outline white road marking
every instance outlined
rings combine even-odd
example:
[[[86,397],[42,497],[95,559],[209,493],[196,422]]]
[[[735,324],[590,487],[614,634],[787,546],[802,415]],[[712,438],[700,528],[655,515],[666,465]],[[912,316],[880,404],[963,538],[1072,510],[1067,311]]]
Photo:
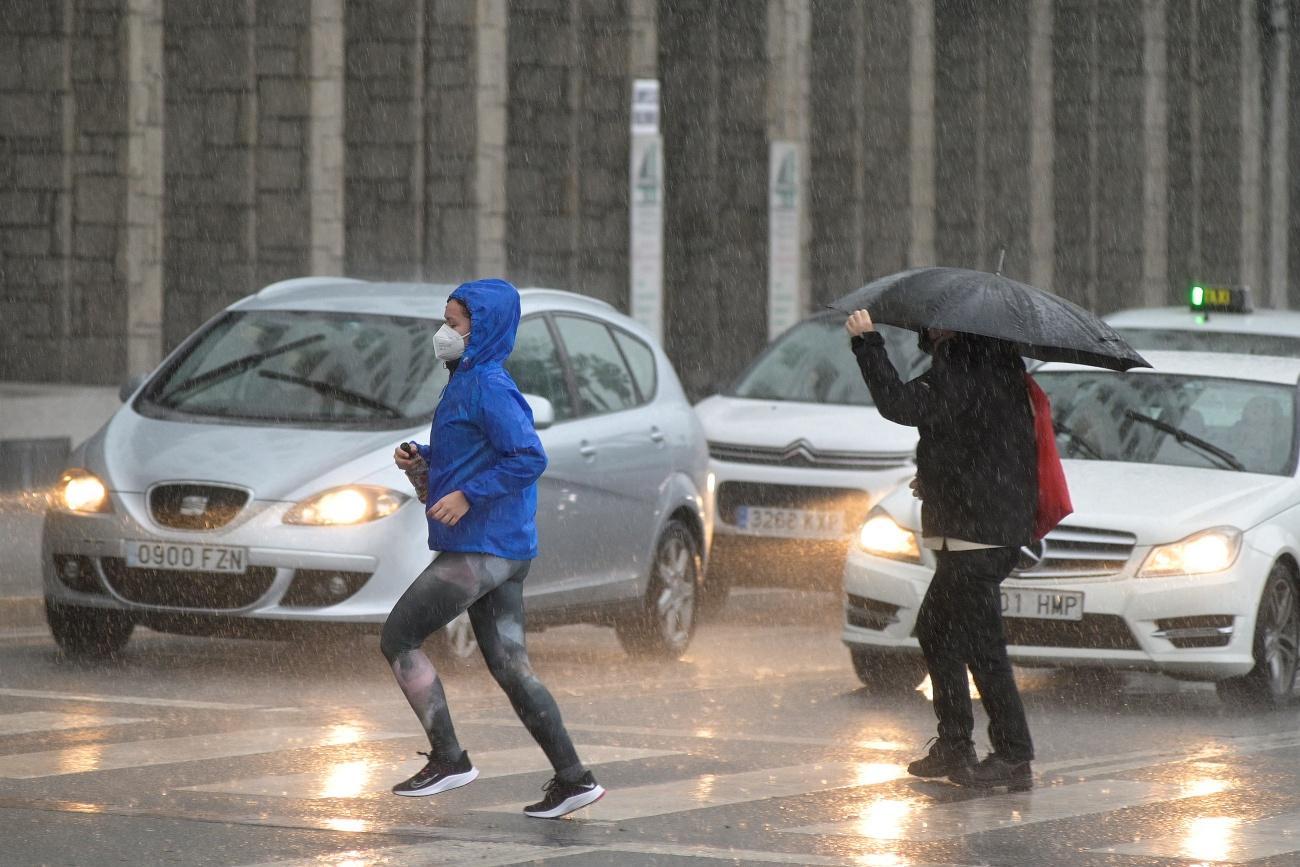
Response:
[[[1089,851],[1153,858],[1193,859],[1200,863],[1215,862],[1243,863],[1300,851],[1300,811],[1261,820],[1242,820],[1228,815],[1212,814],[1182,818],[1176,823],[1182,827],[1179,832],[1112,847],[1098,847]]]
[[[671,782],[626,788],[618,787],[611,790],[605,798],[582,811],[583,819],[597,821],[619,821],[685,812],[722,806],[887,782],[906,775],[904,767],[891,764],[842,763],[804,765],[720,775],[707,774]],[[476,812],[520,812],[524,803],[510,803],[477,808]]]
[[[117,770],[224,758],[409,737],[409,733],[366,731],[349,724],[319,728],[268,728],[163,739],[150,739],[124,743],[90,744],[53,751],[0,756],[0,778],[29,779],[98,771]]]
[[[820,746],[845,746],[843,739],[816,738],[792,736],[747,734],[733,731],[703,727],[692,729],[679,729],[652,727],[573,723],[566,721],[565,728],[571,732],[579,732],[601,734],[624,734],[676,738],[762,743]],[[476,718],[466,720],[457,724],[517,728],[520,724],[517,719],[495,718]]]
[[[388,763],[363,761],[338,763],[316,772],[241,779],[189,787],[183,790],[269,797],[286,797],[304,799],[353,798],[373,794],[387,794],[392,785],[407,778],[424,766],[424,758],[397,763]],[[471,753],[471,758],[480,772],[480,779],[550,771],[552,767],[538,747],[522,748]],[[680,754],[671,752],[599,745],[579,745],[577,749],[585,764],[592,766]]]
[[[888,797],[864,803],[857,817],[836,822],[788,829],[789,833],[848,836],[915,842],[939,840],[992,831],[1015,829],[1038,823],[1105,813],[1132,807],[1165,802],[1206,794],[1195,787],[1124,780],[1111,780],[1038,788],[1028,792],[993,794],[945,803],[935,803],[922,794]]]
[[[148,721],[140,718],[100,717],[85,715],[35,711],[0,715],[0,736],[35,732],[60,731],[91,727],[120,725]]]
[[[8,688],[0,688],[0,696],[76,702],[133,704],[147,706],[171,707],[189,709],[237,710],[248,710],[259,709],[259,705],[177,699],[96,694],[79,694],[51,691]]]
[[[361,864],[370,867],[442,867],[446,865],[471,865],[475,867],[507,867],[511,865],[532,863],[541,858],[558,858],[601,851],[592,847],[547,847],[523,844],[450,840],[440,840],[435,843],[392,847],[354,850],[311,858],[258,863],[244,867],[356,867]]]

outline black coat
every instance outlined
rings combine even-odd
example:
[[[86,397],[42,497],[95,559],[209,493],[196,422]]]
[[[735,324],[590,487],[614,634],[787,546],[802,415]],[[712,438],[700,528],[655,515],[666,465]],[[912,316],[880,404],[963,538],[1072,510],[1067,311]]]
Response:
[[[962,334],[940,344],[929,372],[904,384],[887,356],[883,338],[876,332],[852,339],[852,348],[879,411],[887,420],[918,428],[917,477],[922,499],[922,536],[947,537],[991,545],[1014,547],[1032,542],[1038,492],[1036,440],[1023,360],[1003,342]]]

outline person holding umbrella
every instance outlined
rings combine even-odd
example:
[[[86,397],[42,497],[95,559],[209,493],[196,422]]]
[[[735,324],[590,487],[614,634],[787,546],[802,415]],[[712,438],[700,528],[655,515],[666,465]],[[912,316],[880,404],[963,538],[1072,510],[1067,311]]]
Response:
[[[1027,374],[1022,355],[1125,369],[1148,364],[1101,320],[1056,296],[1000,276],[946,267],[910,270],[874,282],[832,305],[849,314],[846,324],[853,352],[879,412],[888,420],[920,429],[913,493],[922,500],[922,544],[935,551],[937,569],[917,615],[917,635],[931,679],[938,730],[927,755],[908,764],[909,774],[926,778],[945,777],[962,786],[1031,789],[1034,745],[1008,657],[1002,623],[1000,584],[1016,566],[1020,549],[1046,533],[1068,510],[1068,495],[1055,453],[1049,405]],[[890,361],[868,307],[884,322],[920,331],[920,347],[934,357],[930,371],[904,384]],[[973,740],[973,715],[966,674],[969,666],[988,716],[992,753],[977,762]],[[1055,463],[1039,463],[1045,454]]]

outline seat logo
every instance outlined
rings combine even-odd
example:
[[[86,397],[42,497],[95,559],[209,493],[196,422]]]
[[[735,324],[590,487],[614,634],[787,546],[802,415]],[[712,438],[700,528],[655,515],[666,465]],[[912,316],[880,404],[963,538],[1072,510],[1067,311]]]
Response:
[[[204,515],[208,506],[209,498],[201,495],[187,495],[182,498],[179,510],[179,515],[190,517],[198,517]]]
[[[1029,544],[1020,547],[1018,561],[1014,569],[1017,573],[1029,572],[1039,567],[1044,561],[1046,554],[1046,546],[1044,540],[1037,540]]]

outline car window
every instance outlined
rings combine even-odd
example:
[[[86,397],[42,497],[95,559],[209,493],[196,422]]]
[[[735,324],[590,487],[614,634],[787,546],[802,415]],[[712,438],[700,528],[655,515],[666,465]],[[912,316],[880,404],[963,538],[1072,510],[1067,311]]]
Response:
[[[554,408],[555,420],[559,421],[573,417],[573,408],[557,347],[545,319],[539,315],[521,320],[517,333],[514,350],[504,365],[522,393],[541,396],[549,400]]]
[[[1058,445],[1063,457],[1187,466],[1223,468],[1231,463],[1188,440],[1194,437],[1229,455],[1249,472],[1282,475],[1290,474],[1295,433],[1295,387],[1271,383],[1166,374],[1121,374],[1089,372],[1044,372],[1034,375],[1052,400],[1054,419],[1058,426]],[[1178,429],[1182,438],[1132,416],[1133,412]]]
[[[733,391],[734,396],[758,399],[869,406],[874,403],[853,355],[840,317],[818,317],[799,324],[772,343],[741,377]],[[917,349],[915,332],[879,324],[877,328],[885,340],[887,352],[904,380],[912,379],[928,366],[929,357]]]
[[[1287,357],[1300,357],[1300,337],[1294,336],[1199,330],[1123,327],[1115,329],[1130,345],[1139,350],[1202,351]]]
[[[643,402],[647,402],[654,397],[656,389],[656,366],[653,350],[642,341],[619,329],[612,329],[619,347],[622,351],[638,388]]]
[[[608,328],[604,323],[591,319],[560,315],[555,317],[555,322],[565,347],[576,384],[579,414],[586,415],[605,413],[631,408],[636,405],[636,397],[631,374]]]
[[[206,416],[256,423],[384,429],[405,427],[431,417],[449,374],[436,358],[430,337],[440,324],[435,320],[397,316],[289,310],[230,311],[204,332],[146,388],[136,408],[155,417]]]

